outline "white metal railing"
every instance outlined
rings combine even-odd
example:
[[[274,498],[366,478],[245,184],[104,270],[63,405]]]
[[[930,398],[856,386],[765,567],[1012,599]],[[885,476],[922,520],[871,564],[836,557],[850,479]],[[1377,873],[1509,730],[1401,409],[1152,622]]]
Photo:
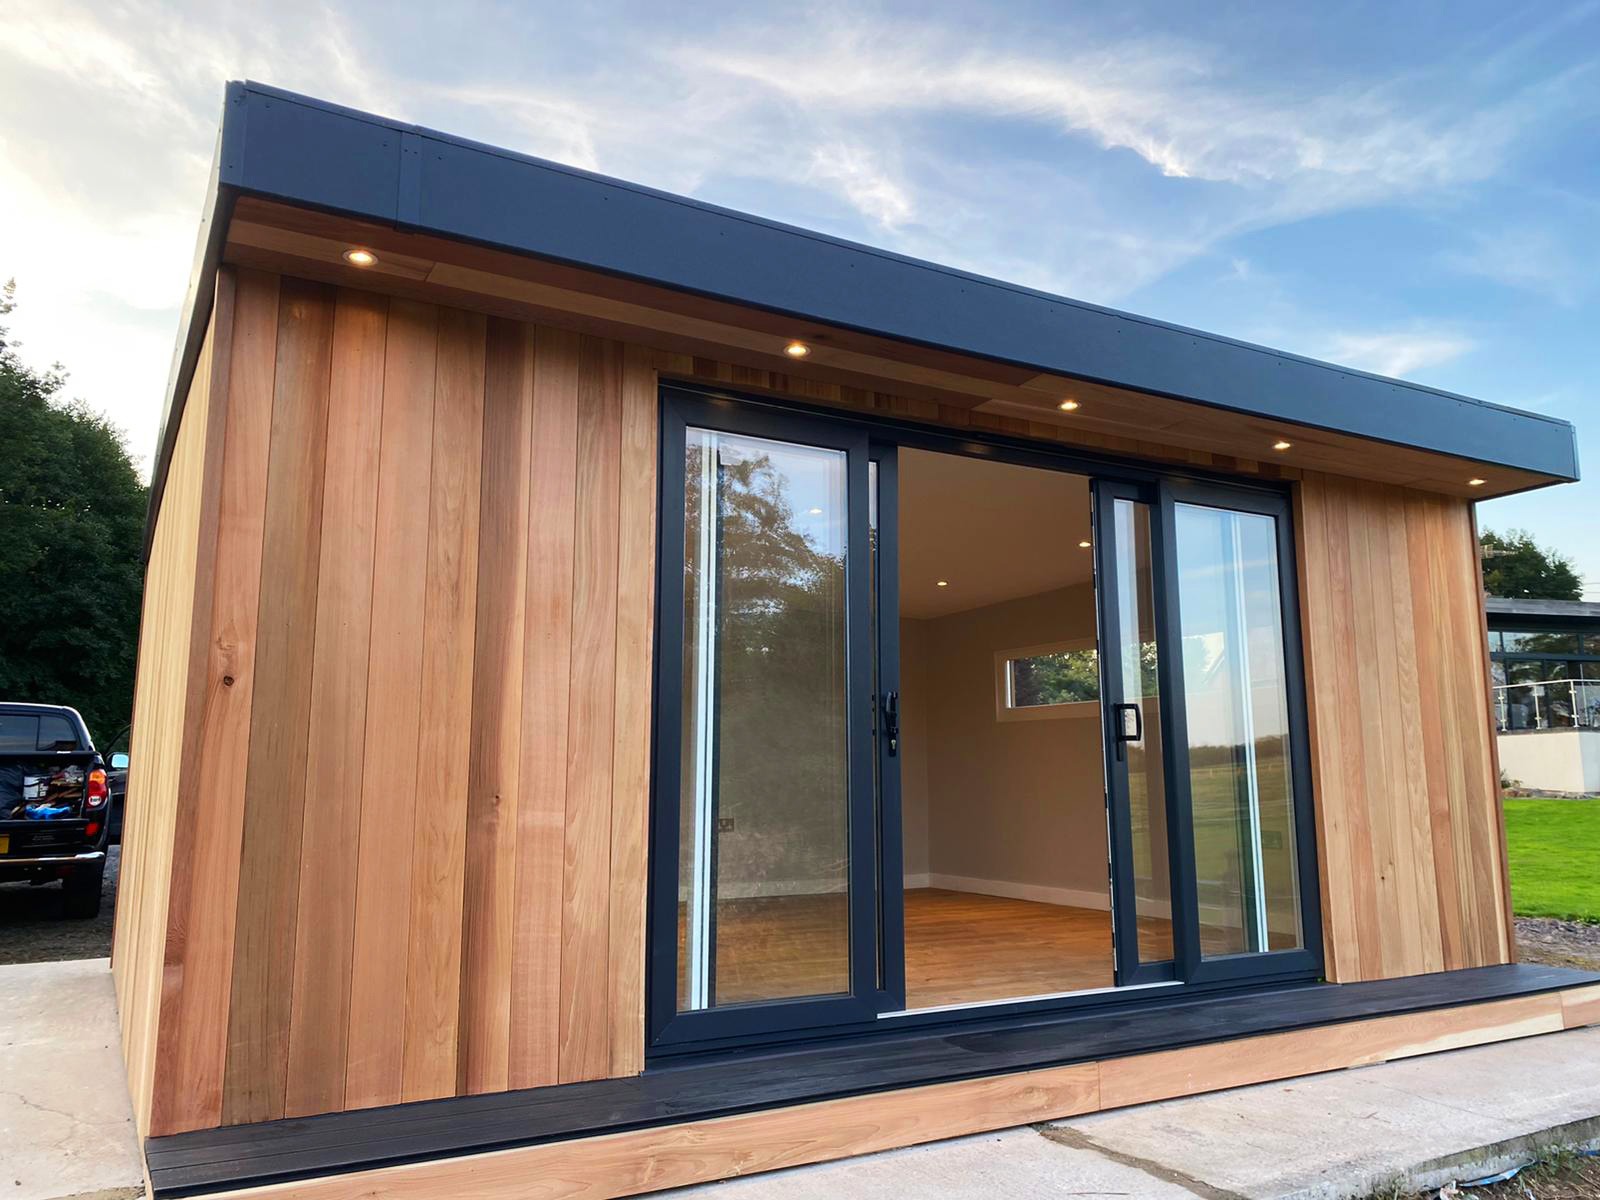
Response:
[[[1582,680],[1569,678],[1530,683],[1498,685],[1493,688],[1496,724],[1500,731],[1559,729],[1566,728],[1600,728],[1600,680]]]

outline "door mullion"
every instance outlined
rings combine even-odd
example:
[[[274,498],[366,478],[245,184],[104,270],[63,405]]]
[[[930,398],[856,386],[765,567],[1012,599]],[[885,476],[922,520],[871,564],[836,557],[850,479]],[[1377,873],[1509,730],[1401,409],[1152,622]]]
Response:
[[[1116,984],[1125,985],[1134,982],[1140,965],[1137,929],[1137,900],[1134,877],[1129,780],[1125,749],[1119,740],[1117,724],[1125,701],[1121,658],[1122,636],[1119,600],[1118,537],[1115,518],[1117,486],[1102,480],[1095,482],[1093,497],[1095,580],[1099,626],[1098,634],[1106,792],[1110,891]]]
[[[1156,618],[1160,649],[1157,672],[1162,701],[1160,708],[1163,726],[1165,787],[1167,803],[1169,852],[1173,882],[1173,927],[1175,964],[1179,980],[1191,980],[1201,959],[1196,867],[1195,863],[1180,612],[1178,603],[1174,500],[1169,482],[1161,481],[1157,488],[1157,502],[1150,513]]]
[[[878,953],[882,971],[878,999],[879,1011],[896,1011],[905,1008],[903,829],[900,778],[901,749],[891,751],[880,731],[875,746],[878,775],[877,848],[878,884],[877,923]],[[878,676],[873,718],[880,721],[877,708],[886,694],[900,694],[898,551],[898,460],[894,447],[873,445],[871,458],[877,463],[876,604],[876,629]]]
[[[847,750],[849,763],[849,893],[851,994],[875,998],[877,991],[877,840],[874,781],[876,772],[871,703],[873,696],[873,640],[871,628],[869,482],[867,445],[864,440],[847,451],[846,631],[848,650],[846,669]]]

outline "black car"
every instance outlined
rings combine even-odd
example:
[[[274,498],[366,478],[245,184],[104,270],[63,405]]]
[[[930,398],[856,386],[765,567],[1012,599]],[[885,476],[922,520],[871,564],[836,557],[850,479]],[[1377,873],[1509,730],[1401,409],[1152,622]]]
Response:
[[[110,796],[106,768],[80,715],[71,707],[0,702],[0,882],[27,881],[38,885],[60,880],[65,891],[67,916],[91,919],[99,914],[110,822]]]

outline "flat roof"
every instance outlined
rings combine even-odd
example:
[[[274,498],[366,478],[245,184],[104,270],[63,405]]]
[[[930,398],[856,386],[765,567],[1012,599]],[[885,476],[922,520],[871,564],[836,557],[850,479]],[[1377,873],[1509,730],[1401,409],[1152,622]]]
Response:
[[[1600,630],[1600,602],[1572,601],[1544,599],[1510,598],[1486,596],[1485,607],[1489,627],[1496,629],[1508,629],[1523,621],[1530,620],[1544,627],[1554,623]]]
[[[1579,478],[1575,434],[1569,422],[1339,366],[1022,287],[338,106],[250,81],[228,83],[218,152],[171,378],[152,499],[156,501],[175,429],[166,428],[175,400],[186,392],[210,311],[212,283],[233,200],[252,195],[542,258],[797,318],[1065,376],[1546,475],[1559,482]]]

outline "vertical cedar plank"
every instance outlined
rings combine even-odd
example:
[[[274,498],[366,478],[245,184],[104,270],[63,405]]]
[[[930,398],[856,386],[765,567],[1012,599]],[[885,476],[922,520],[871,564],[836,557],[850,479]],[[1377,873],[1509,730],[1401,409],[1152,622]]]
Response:
[[[280,1112],[294,1115],[343,1107],[344,1019],[348,1006],[350,925],[354,902],[355,832],[362,786],[380,434],[386,300],[361,293],[340,292],[334,315],[314,638],[310,642],[310,727],[304,767],[304,817],[293,851],[300,869],[293,911],[295,943],[286,1078]]]
[[[138,649],[131,769],[125,806],[122,874],[115,920],[113,971],[125,1062],[138,1134],[149,1130],[163,955],[180,773],[197,743],[200,710],[205,695],[218,514],[236,296],[235,273],[224,267],[217,276],[213,309],[192,383],[179,419],[166,495],[152,539]]]
[[[1441,667],[1448,662],[1450,647],[1445,644],[1436,611],[1438,596],[1431,567],[1432,547],[1427,520],[1428,503],[1412,501],[1405,510],[1409,575],[1413,596],[1412,624],[1417,652],[1418,699],[1422,738],[1422,758],[1427,790],[1426,805],[1434,890],[1443,970],[1465,966],[1462,947],[1456,858],[1450,832],[1450,798],[1447,759],[1456,749],[1447,744],[1442,699]]]
[[[440,311],[439,323],[423,632],[421,693],[428,707],[418,735],[412,875],[410,948],[407,962],[402,1100],[451,1096],[456,1090],[469,743],[472,715],[472,682],[483,414],[485,321],[481,316],[448,309]]]
[[[1461,650],[1449,617],[1450,563],[1445,553],[1447,510],[1443,504],[1429,503],[1426,507],[1426,521],[1429,532],[1429,556],[1433,577],[1434,617],[1448,651],[1442,661],[1440,707],[1448,729],[1451,752],[1446,758],[1449,819],[1453,858],[1456,864],[1455,901],[1462,933],[1463,966],[1480,965],[1480,953],[1476,944],[1472,908],[1473,883],[1469,877],[1472,859],[1467,801],[1467,768],[1456,726],[1458,674],[1456,656]]]
[[[495,317],[487,325],[476,627],[472,693],[461,996],[462,1043],[458,1070],[459,1090],[465,1093],[495,1092],[508,1087],[511,989],[516,887],[524,605],[527,553],[528,494],[534,327]]]
[[[1370,815],[1373,796],[1368,770],[1368,701],[1362,690],[1362,626],[1358,619],[1362,602],[1355,589],[1355,577],[1366,571],[1364,544],[1358,542],[1361,511],[1353,502],[1348,488],[1335,484],[1329,488],[1333,499],[1329,510],[1334,568],[1330,598],[1341,635],[1338,650],[1338,692],[1342,712],[1348,717],[1340,767],[1344,773],[1348,800],[1347,823],[1350,839],[1357,931],[1358,965],[1352,979],[1378,978],[1382,975],[1378,886],[1379,856],[1374,848]]]
[[[245,793],[229,1024],[229,1056],[223,1118],[228,1123],[270,1119],[282,1115],[286,1039],[289,1029],[300,855],[310,720],[313,655],[308,652],[316,620],[324,462],[334,323],[334,296],[329,287],[284,279],[281,289],[256,642],[256,664]]]
[[[621,388],[621,451],[613,756],[609,956],[610,1076],[637,1074],[644,1066],[644,1002],[646,845],[648,825],[654,607],[658,393],[655,373],[643,352],[631,346],[624,349]]]
[[[400,1102],[411,906],[395,901],[412,893],[412,840],[418,742],[422,710],[421,683],[438,317],[432,306],[397,300],[391,303],[380,363],[381,439],[375,475],[377,545],[382,549],[381,567],[369,573],[370,652],[361,684],[365,695],[364,751],[357,795],[351,797],[356,818],[340,864],[327,864],[345,877],[337,897],[344,920],[326,932],[349,948],[344,965],[350,976],[348,1013],[332,1014],[345,1022],[347,1054],[324,1069],[339,1071],[345,1109]],[[307,863],[316,851],[307,840]]]
[[[1433,972],[1443,969],[1443,943],[1435,880],[1425,733],[1423,728],[1421,679],[1424,654],[1416,635],[1415,604],[1427,605],[1427,595],[1413,596],[1409,560],[1409,533],[1406,515],[1418,497],[1402,489],[1384,514],[1389,527],[1390,560],[1388,569],[1395,596],[1394,624],[1399,688],[1394,698],[1403,757],[1400,778],[1405,779],[1407,800],[1402,816],[1411,869],[1406,881],[1412,892],[1417,915],[1416,928],[1419,955],[1412,969],[1419,972]]]
[[[536,334],[531,445],[531,514],[528,530],[528,574],[520,772],[521,796],[518,814],[517,900],[510,1039],[510,1086],[521,1088],[557,1082],[563,871],[565,844],[568,708],[571,662],[574,530],[578,461],[579,338],[573,333],[540,327]]]
[[[1337,688],[1339,641],[1336,636],[1335,606],[1329,602],[1332,595],[1327,482],[1321,475],[1308,474],[1294,491],[1302,618],[1313,791],[1317,807],[1316,827],[1324,930],[1325,976],[1341,982],[1359,970],[1353,888],[1333,883],[1351,876],[1347,781],[1339,760],[1343,744],[1342,711]]]
[[[286,1049],[293,1035],[292,997],[299,975],[297,931],[302,861],[302,835],[309,757],[326,441],[335,310],[333,289],[288,278],[283,280],[257,637],[257,675],[253,701],[232,1008],[227,1121],[240,1123],[283,1116],[289,1065]],[[317,754],[343,759],[350,747],[348,731],[323,729],[345,742],[333,750],[318,741]]]
[[[177,803],[149,1133],[155,1135],[217,1125],[222,1115],[240,852],[256,649],[256,627],[278,327],[279,287],[275,276],[244,270],[237,276],[228,404],[219,416],[225,427],[214,540],[199,553],[213,557],[211,611],[194,619],[206,621],[207,639],[198,696],[191,677],[189,694],[199,707],[188,717]]]
[[[580,341],[576,531],[572,609],[572,652],[562,930],[559,1081],[563,1082],[604,1077],[609,1073],[609,900],[614,701],[617,621],[618,543],[621,436],[621,346],[586,336]]]
[[[1476,649],[1483,623],[1473,561],[1479,550],[1473,538],[1472,506],[1460,501],[1449,504],[1441,552],[1449,556],[1451,582],[1449,601],[1452,631],[1459,649],[1454,659],[1458,676],[1456,722],[1467,785],[1466,794],[1472,852],[1470,873],[1479,958],[1477,965],[1493,965],[1507,960],[1507,932],[1503,927],[1501,896],[1503,863],[1498,853],[1499,833],[1492,825],[1498,817],[1498,779],[1490,779],[1492,756],[1489,746],[1489,681],[1482,668],[1486,657]]]
[[[1393,603],[1388,577],[1387,529],[1382,516],[1388,499],[1382,490],[1359,487],[1359,535],[1366,552],[1358,562],[1358,629],[1362,630],[1366,651],[1362,665],[1363,726],[1366,743],[1372,841],[1376,855],[1378,897],[1387,919],[1380,925],[1382,970],[1385,978],[1408,974],[1406,940],[1414,933],[1405,901],[1411,891],[1403,879],[1411,864],[1401,855],[1397,833],[1398,807],[1404,804],[1403,779],[1389,705],[1396,683],[1393,660]]]
[[[1419,974],[1424,968],[1422,915],[1417,902],[1416,873],[1421,868],[1411,841],[1411,806],[1415,797],[1410,786],[1411,762],[1405,734],[1414,729],[1415,715],[1399,712],[1406,700],[1403,660],[1411,657],[1410,638],[1401,636],[1400,615],[1404,601],[1402,588],[1410,586],[1410,577],[1395,575],[1394,525],[1388,516],[1406,500],[1404,492],[1386,485],[1365,485],[1373,501],[1369,534],[1373,551],[1374,605],[1379,644],[1375,646],[1384,736],[1384,775],[1387,779],[1387,794],[1381,807],[1386,814],[1390,848],[1395,852],[1391,899],[1396,918],[1387,924],[1397,974]]]
[[[1503,935],[1500,947],[1501,961],[1511,963],[1518,962],[1504,812],[1504,793],[1500,785],[1501,769],[1498,751],[1498,736],[1492,703],[1486,703],[1484,714],[1485,737],[1489,755],[1489,775],[1493,800],[1491,818],[1494,828],[1494,849],[1500,878],[1498,916]],[[1472,592],[1482,653],[1477,668],[1481,673],[1485,698],[1489,697],[1492,680],[1487,633],[1485,590],[1483,583],[1481,545],[1476,509],[1474,504],[1469,510],[1470,543],[1475,570],[1475,581]]]

